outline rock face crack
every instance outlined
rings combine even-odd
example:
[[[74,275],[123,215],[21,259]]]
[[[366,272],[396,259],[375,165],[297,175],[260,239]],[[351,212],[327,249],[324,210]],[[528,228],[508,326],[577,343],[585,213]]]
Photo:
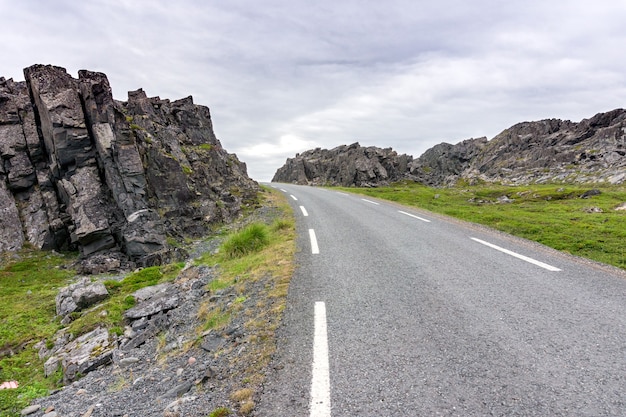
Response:
[[[122,267],[149,266],[171,260],[177,254],[168,246],[166,237],[198,236],[204,234],[212,224],[232,220],[244,206],[255,204],[259,185],[248,177],[245,164],[224,150],[214,133],[209,108],[194,104],[191,96],[175,101],[148,96],[140,89],[129,93],[127,102],[114,100],[106,74],[82,70],[76,80],[63,68],[47,65],[35,65],[24,69],[25,82],[18,82],[0,77],[0,246],[0,251],[18,250],[27,242],[39,249],[79,250],[84,258],[82,273],[97,273]]]

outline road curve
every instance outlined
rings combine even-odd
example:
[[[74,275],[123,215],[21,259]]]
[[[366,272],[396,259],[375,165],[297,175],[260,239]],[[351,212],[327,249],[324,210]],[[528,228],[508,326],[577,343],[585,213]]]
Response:
[[[287,194],[297,216],[298,242],[297,269],[291,283],[282,327],[279,331],[278,350],[255,416],[470,416],[474,415],[529,416],[579,416],[626,415],[626,279],[623,273],[553,251],[542,246],[467,223],[373,199],[312,187],[272,184]],[[311,406],[318,396],[314,381],[320,375],[313,364],[318,334],[316,327],[316,302],[324,305],[330,404],[328,408]]]

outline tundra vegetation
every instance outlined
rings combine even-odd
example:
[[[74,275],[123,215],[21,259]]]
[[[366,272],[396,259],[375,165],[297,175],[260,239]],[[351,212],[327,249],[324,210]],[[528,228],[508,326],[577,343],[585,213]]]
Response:
[[[209,265],[219,270],[219,276],[208,284],[211,291],[233,288],[238,296],[227,309],[215,308],[208,299],[199,307],[198,314],[201,324],[198,333],[226,327],[236,315],[244,315],[249,347],[237,360],[245,362],[235,366],[242,385],[231,394],[231,401],[237,404],[239,414],[246,415],[253,410],[256,391],[263,379],[263,371],[275,349],[274,333],[285,305],[288,286],[294,267],[292,260],[295,252],[295,225],[292,212],[285,198],[278,192],[268,189],[260,194],[264,205],[274,211],[270,225],[256,220],[253,210],[242,220],[246,227],[232,231],[233,225],[225,226],[212,237],[223,241],[218,253],[207,252],[195,260],[196,265]],[[3,254],[0,260],[0,382],[14,380],[19,383],[19,388],[0,390],[0,417],[14,417],[33,400],[61,387],[63,378],[61,370],[46,378],[44,372],[43,360],[39,358],[37,344],[42,342],[51,347],[56,332],[64,327],[55,312],[55,297],[59,289],[75,280],[75,271],[71,270],[78,257],[76,253],[61,253],[29,249]],[[122,278],[104,275],[92,277],[103,282],[111,295],[96,307],[75,314],[66,329],[76,337],[104,324],[112,334],[122,334],[125,325],[124,312],[135,304],[132,294],[140,288],[175,280],[184,266],[182,262],[140,269]],[[263,291],[255,291],[253,311],[248,311],[249,289],[261,285]],[[219,406],[212,415],[230,415],[230,409]],[[192,245],[189,241],[180,245]]]
[[[405,205],[416,207],[491,227],[504,232],[538,242],[563,252],[626,269],[626,210],[615,210],[626,202],[626,185],[539,184],[512,186],[493,184],[470,185],[461,183],[451,188],[434,188],[407,181],[396,183],[386,187],[368,188],[339,188],[343,190],[392,201]]]

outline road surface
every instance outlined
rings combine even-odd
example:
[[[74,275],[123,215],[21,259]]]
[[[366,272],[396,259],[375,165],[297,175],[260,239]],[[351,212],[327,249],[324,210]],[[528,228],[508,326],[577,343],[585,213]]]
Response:
[[[483,416],[579,416],[626,415],[626,277],[620,271],[568,256],[534,243],[449,218],[361,196],[324,189],[283,184],[271,184],[287,195],[297,216],[298,242],[297,269],[291,283],[282,327],[279,332],[278,352],[255,416]]]

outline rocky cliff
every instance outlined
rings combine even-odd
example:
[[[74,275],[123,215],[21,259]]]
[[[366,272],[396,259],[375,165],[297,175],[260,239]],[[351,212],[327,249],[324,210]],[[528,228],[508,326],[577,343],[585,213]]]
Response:
[[[213,223],[228,221],[238,214],[243,207],[256,201],[258,185],[247,176],[245,164],[224,150],[214,133],[208,107],[194,104],[191,96],[177,101],[149,98],[141,89],[129,93],[127,102],[114,101],[106,74],[80,70],[78,80],[72,77],[61,67],[35,65],[24,70],[25,82],[0,79],[0,251],[17,250],[27,243],[39,249],[79,250],[83,256],[85,272],[98,272],[123,266],[159,264],[173,255],[166,239],[203,235]]]
[[[601,113],[577,123],[555,119],[519,123],[505,130],[491,140],[484,138],[468,139],[456,144],[440,143],[415,159],[408,155],[396,156],[394,151],[375,148],[356,148],[349,152],[350,147],[339,147],[330,151],[320,150],[307,151],[287,161],[285,165],[277,171],[273,181],[303,183],[323,183],[348,186],[376,185],[401,179],[409,179],[433,186],[453,185],[460,180],[471,182],[479,181],[518,184],[553,182],[603,183],[620,184],[626,182],[626,110],[618,109],[605,113]],[[379,165],[386,169],[380,171]]]
[[[343,145],[330,150],[317,148],[305,152],[287,160],[284,166],[277,170],[272,181],[302,184],[319,185],[364,186],[376,186],[399,180],[404,177],[413,158],[407,155],[399,155],[390,148],[383,149],[375,147],[363,147],[356,143],[349,145]]]

